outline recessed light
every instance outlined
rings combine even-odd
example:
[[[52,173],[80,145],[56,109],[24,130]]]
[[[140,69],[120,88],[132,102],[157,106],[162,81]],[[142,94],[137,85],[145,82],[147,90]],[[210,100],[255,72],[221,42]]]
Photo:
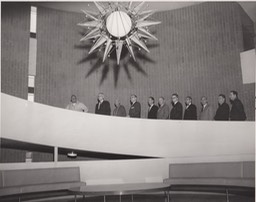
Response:
[[[67,153],[67,156],[71,158],[76,158],[77,156],[77,154],[72,151],[73,152]]]

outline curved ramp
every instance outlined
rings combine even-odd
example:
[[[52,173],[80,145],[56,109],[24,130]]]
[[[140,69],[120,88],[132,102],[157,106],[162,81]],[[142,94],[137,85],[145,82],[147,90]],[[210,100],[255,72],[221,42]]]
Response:
[[[121,154],[173,158],[188,158],[226,156],[239,156],[254,157],[255,147],[255,122],[226,122],[204,121],[185,121],[155,120],[123,118],[97,115],[71,111],[68,110],[31,102],[1,93],[1,98],[1,133],[2,137],[15,140],[32,143],[67,148],[75,148],[81,150],[96,151]]]

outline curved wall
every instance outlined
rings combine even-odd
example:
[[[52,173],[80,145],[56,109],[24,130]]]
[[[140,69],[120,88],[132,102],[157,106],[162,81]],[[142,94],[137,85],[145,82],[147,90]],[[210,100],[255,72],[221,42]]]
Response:
[[[2,94],[2,108],[1,133],[2,137],[26,142],[68,148],[75,148],[81,150],[98,151],[103,152],[160,157],[173,158],[209,158],[226,156],[235,157],[254,157],[255,127],[254,122],[241,122],[185,121],[155,120],[124,118],[103,116],[71,111],[30,102],[4,94]]]

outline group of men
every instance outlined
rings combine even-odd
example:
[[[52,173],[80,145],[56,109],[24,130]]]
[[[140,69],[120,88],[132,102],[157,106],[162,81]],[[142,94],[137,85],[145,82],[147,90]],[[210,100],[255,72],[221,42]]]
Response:
[[[197,107],[192,102],[191,96],[187,96],[185,100],[185,108],[183,114],[183,106],[179,101],[179,97],[177,93],[172,94],[172,106],[171,110],[166,103],[164,98],[160,97],[158,100],[158,107],[155,103],[155,99],[152,97],[148,97],[148,112],[147,119],[157,119],[188,120],[230,120],[239,121],[246,120],[246,116],[242,102],[238,98],[238,93],[235,91],[231,91],[229,96],[231,105],[231,109],[226,102],[226,98],[224,94],[220,94],[218,97],[218,108],[216,112],[214,112],[212,106],[208,102],[207,97],[203,96],[201,99],[201,104],[202,106],[198,117],[197,114]],[[119,99],[116,99],[114,104],[115,108],[112,115],[114,116],[140,118],[141,116],[141,104],[137,101],[137,97],[134,93],[130,98],[131,105],[127,116],[126,112],[125,107],[121,104]],[[99,93],[98,97],[98,101],[95,107],[95,114],[111,115],[111,110],[110,103],[104,99],[104,93]],[[72,110],[79,111],[88,112],[88,108],[82,103],[78,101],[75,95],[72,95],[70,104],[65,108]]]

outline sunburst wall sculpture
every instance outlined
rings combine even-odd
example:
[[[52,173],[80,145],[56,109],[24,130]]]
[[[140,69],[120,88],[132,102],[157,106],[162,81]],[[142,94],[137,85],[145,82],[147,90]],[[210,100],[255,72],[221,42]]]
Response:
[[[145,39],[158,40],[154,35],[150,33],[149,28],[150,26],[160,24],[160,21],[153,21],[147,19],[155,12],[151,10],[143,11],[142,10],[144,3],[143,1],[135,6],[134,7],[132,2],[126,3],[113,2],[102,4],[104,3],[94,2],[99,12],[96,13],[91,11],[86,10],[82,10],[86,17],[88,21],[77,25],[90,29],[80,41],[93,40],[93,45],[89,51],[89,55],[99,49],[104,51],[102,62],[106,60],[115,49],[116,53],[116,61],[119,66],[122,51],[123,47],[126,47],[134,61],[136,61],[135,53],[134,52],[134,48],[142,49],[149,53],[149,51],[144,41]]]

